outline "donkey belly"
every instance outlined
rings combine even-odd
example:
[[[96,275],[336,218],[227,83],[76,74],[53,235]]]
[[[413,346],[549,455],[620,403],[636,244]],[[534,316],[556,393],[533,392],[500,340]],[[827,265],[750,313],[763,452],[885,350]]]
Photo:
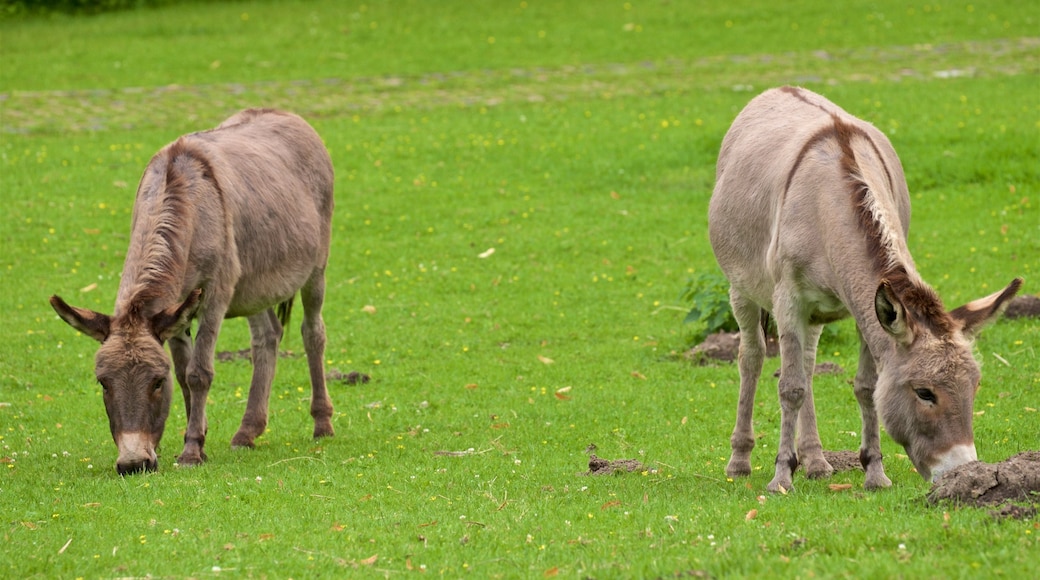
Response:
[[[264,278],[250,277],[241,279],[236,287],[234,296],[225,314],[225,318],[245,317],[252,315],[281,303],[292,299],[294,295],[310,276],[309,275],[291,279],[280,276],[276,283],[272,283],[274,276]]]
[[[328,253],[327,246],[323,246],[316,231],[294,231],[290,224],[284,224],[281,232],[270,231],[263,234],[257,232],[237,242],[240,272],[235,285],[233,297],[227,312],[227,317],[247,316],[293,298],[294,294],[310,280],[316,270],[325,268]]]

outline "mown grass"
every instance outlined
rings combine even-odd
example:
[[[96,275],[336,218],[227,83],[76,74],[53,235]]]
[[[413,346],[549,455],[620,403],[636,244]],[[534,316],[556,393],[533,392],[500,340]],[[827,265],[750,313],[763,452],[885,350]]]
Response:
[[[814,88],[888,132],[901,156],[915,203],[910,245],[920,270],[952,307],[992,291],[1021,275],[1032,294],[1040,260],[1037,42],[1037,9],[1015,6],[857,4],[837,10],[821,3],[783,14],[779,5],[708,8],[636,3],[594,9],[584,2],[472,5],[468,3],[213,3],[143,12],[2,22],[0,193],[4,200],[0,307],[8,316],[0,366],[2,574],[13,577],[178,576],[310,577],[355,571],[372,575],[658,577],[702,571],[715,576],[1022,577],[1036,572],[1037,520],[996,520],[983,509],[926,505],[926,485],[891,440],[882,440],[892,489],[867,494],[859,471],[816,482],[797,474],[792,494],[766,497],[780,412],[766,377],[755,415],[760,438],[750,480],[728,481],[723,473],[736,398],[736,367],[692,367],[678,356],[690,342],[678,297],[689,275],[716,269],[706,238],[706,210],[719,142],[733,117],[758,89],[791,81]],[[298,355],[280,360],[269,428],[252,452],[232,452],[227,445],[240,419],[251,368],[245,361],[219,363],[210,405],[209,464],[197,469],[175,469],[184,412],[175,400],[158,473],[120,479],[92,364],[95,345],[60,323],[45,301],[54,292],[81,306],[110,311],[125,250],[133,191],[149,156],[180,134],[214,125],[239,107],[278,105],[307,115],[325,139],[337,170],[337,208],[326,319],[329,331],[328,368],[371,374],[367,385],[334,384],[336,438],[311,442],[306,365]],[[998,461],[1040,443],[1038,325],[1022,320],[996,323],[978,341],[984,381],[976,404],[976,441],[982,460]],[[846,321],[823,344],[819,359],[841,364],[846,373],[818,377],[815,387],[823,442],[830,449],[855,449],[860,420],[849,386],[857,352],[854,328]],[[604,458],[637,457],[648,469],[615,477],[583,477],[590,442]],[[236,351],[249,345],[244,321],[228,321],[218,350]],[[289,332],[282,348],[301,353],[299,334]],[[852,483],[853,489],[835,493],[829,483]]]

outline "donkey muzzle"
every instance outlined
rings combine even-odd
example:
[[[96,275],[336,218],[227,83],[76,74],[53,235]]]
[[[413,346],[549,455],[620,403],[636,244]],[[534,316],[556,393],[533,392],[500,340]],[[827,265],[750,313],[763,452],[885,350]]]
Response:
[[[936,482],[947,472],[959,466],[970,462],[977,461],[977,453],[974,444],[965,444],[955,445],[945,452],[937,457],[937,461],[931,468],[931,482]]]
[[[119,455],[116,464],[117,473],[122,476],[145,471],[155,471],[158,467],[158,462],[150,434],[141,432],[125,432],[118,435],[116,442],[119,451]]]

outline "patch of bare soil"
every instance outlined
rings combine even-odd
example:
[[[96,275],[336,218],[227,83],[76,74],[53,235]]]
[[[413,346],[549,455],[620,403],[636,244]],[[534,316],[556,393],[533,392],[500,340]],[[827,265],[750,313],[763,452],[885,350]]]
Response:
[[[1003,505],[1000,510],[989,511],[990,515],[996,519],[1003,519],[1007,518],[1024,520],[1036,517],[1038,511],[1036,507],[1023,506],[1011,503]]]
[[[579,476],[610,475],[616,472],[624,472],[643,471],[649,469],[637,459],[625,459],[611,460],[600,458],[595,454],[596,444],[590,444],[585,451],[589,454],[588,471],[578,474]]]
[[[220,351],[215,354],[215,359],[219,362],[229,362],[237,360],[242,360],[251,361],[251,349],[243,349],[236,351]],[[279,358],[294,358],[300,355],[292,351],[279,351]]]
[[[367,383],[372,379],[369,375],[355,371],[351,371],[345,374],[336,369],[331,369],[326,375],[326,379],[330,381],[340,381],[350,385],[361,384]]]
[[[707,336],[704,341],[688,351],[682,356],[700,366],[705,366],[719,362],[732,362],[737,359],[739,352],[739,332],[718,332]],[[842,366],[830,362],[825,362],[815,365],[814,375],[831,374],[841,374],[845,372]],[[779,346],[776,336],[766,336],[766,356],[775,357],[779,355]],[[775,378],[779,376],[779,370],[774,373]]]
[[[994,505],[1007,501],[1017,501],[1040,502],[1040,451],[1027,451],[1019,454],[999,463],[972,462],[953,469],[934,483],[927,497],[930,502],[934,504],[942,500],[949,500],[973,506],[983,506]],[[1010,514],[1021,514],[1033,508],[1016,508],[1005,507],[1001,512],[1006,511]],[[1032,516],[1037,512],[1033,509]]]
[[[684,354],[686,358],[701,366],[705,366],[716,361],[731,362],[736,361],[739,350],[739,332],[718,332],[707,336],[705,340]],[[768,357],[774,357],[779,355],[779,347],[776,337],[767,336],[766,348]]]
[[[862,466],[860,461],[858,452],[854,451],[830,451],[824,450],[823,455],[836,472],[856,470],[862,470]]]
[[[1009,303],[1004,314],[1005,318],[1013,319],[1027,317],[1036,318],[1040,318],[1040,296],[1030,295],[1023,295],[1012,299]]]
[[[814,376],[826,374],[843,374],[845,371],[843,367],[835,363],[829,362],[825,362],[821,363],[817,363],[814,368]],[[780,369],[777,369],[772,376],[779,377],[780,375]]]
[[[351,385],[368,383],[372,379],[369,375],[355,371],[344,373],[336,369],[331,369],[326,374],[326,381],[338,381]],[[237,360],[242,360],[251,361],[251,349],[243,349],[236,351],[223,351],[216,353],[215,359],[220,362],[229,362]],[[294,358],[300,356],[292,351],[280,351],[279,358]]]
[[[610,460],[604,459],[592,454],[589,459],[588,465],[589,471],[578,475],[610,475],[617,471],[631,472],[636,471],[642,471],[647,468],[640,462],[634,459],[626,459]]]
[[[216,353],[215,358],[218,362],[228,362],[236,360],[251,360],[251,349],[243,349],[238,351],[221,351]]]

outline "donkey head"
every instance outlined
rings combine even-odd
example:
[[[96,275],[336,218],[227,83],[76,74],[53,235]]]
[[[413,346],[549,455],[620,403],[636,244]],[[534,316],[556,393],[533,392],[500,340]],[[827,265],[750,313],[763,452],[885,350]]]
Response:
[[[882,327],[895,341],[893,352],[880,367],[875,399],[881,419],[891,438],[903,446],[918,472],[926,479],[935,481],[952,468],[977,459],[972,426],[974,398],[980,382],[979,364],[972,355],[972,340],[980,328],[998,316],[1020,287],[1023,280],[1017,278],[1003,290],[947,313],[930,288],[914,285],[905,278],[895,282],[884,280],[875,294],[875,310]]]
[[[154,471],[158,466],[156,449],[162,437],[172,398],[171,363],[163,347],[166,340],[184,331],[199,305],[201,290],[194,290],[183,303],[164,310],[150,317],[141,316],[138,309],[132,307],[128,313],[114,317],[89,310],[69,306],[59,296],[52,296],[50,302],[57,314],[72,327],[102,343],[95,357],[95,374],[103,389],[103,396],[111,433],[119,451],[116,468],[120,476],[145,470]]]

